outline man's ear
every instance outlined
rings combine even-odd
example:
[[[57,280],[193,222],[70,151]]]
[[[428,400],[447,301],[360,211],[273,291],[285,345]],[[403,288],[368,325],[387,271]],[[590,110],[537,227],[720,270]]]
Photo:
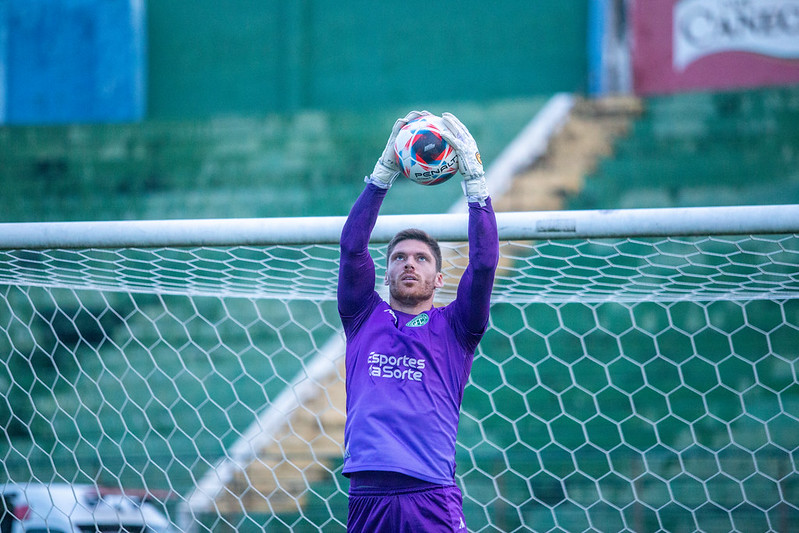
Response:
[[[387,270],[384,276],[384,285],[389,285],[388,274]]]
[[[435,288],[442,288],[444,285],[444,277],[442,272],[438,272],[436,275],[434,284]]]

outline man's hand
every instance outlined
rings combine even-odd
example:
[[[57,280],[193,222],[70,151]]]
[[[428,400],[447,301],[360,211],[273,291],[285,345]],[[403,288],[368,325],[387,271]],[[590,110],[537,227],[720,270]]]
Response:
[[[483,166],[475,140],[466,127],[453,114],[443,112],[442,116],[446,129],[442,135],[448,143],[452,145],[458,155],[459,168],[464,177],[463,186],[464,192],[469,202],[478,202],[483,206],[488,195]]]
[[[426,111],[412,111],[403,118],[398,119],[393,126],[392,131],[385,148],[381,156],[378,160],[371,175],[366,177],[364,181],[375,185],[384,189],[389,189],[400,172],[399,165],[396,159],[395,148],[395,141],[400,130],[409,122],[421,116],[431,114]]]

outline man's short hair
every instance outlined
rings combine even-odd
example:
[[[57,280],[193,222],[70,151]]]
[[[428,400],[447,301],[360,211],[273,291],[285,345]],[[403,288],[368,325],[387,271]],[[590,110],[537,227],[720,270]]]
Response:
[[[442,268],[442,255],[438,241],[423,230],[413,228],[409,228],[398,232],[388,244],[387,253],[387,261],[391,256],[392,252],[398,243],[405,240],[417,240],[426,244],[432,252],[436,262],[436,271],[440,272]]]

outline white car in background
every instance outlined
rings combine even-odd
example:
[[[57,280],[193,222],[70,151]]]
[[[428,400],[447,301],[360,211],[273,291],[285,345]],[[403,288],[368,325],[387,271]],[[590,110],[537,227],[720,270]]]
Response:
[[[89,484],[75,484],[57,483],[49,484],[29,483],[25,484],[0,484],[3,499],[0,503],[0,533],[80,533],[93,532],[156,533],[175,533],[169,522],[158,508],[140,498],[130,496],[117,489],[107,489]]]

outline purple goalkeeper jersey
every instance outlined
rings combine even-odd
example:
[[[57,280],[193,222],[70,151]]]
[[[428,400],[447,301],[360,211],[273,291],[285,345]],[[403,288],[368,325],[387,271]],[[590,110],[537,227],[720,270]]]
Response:
[[[341,239],[342,250],[338,291],[338,306],[347,339],[346,358],[346,409],[344,474],[369,470],[397,472],[435,483],[453,483],[455,471],[455,446],[461,402],[472,364],[474,353],[488,323],[491,290],[498,258],[498,243],[496,222],[490,199],[483,205],[469,203],[469,264],[460,281],[455,300],[444,307],[435,307],[416,316],[394,310],[375,292],[375,266],[368,250],[369,238],[386,191],[369,184],[357,200],[344,227]]]

